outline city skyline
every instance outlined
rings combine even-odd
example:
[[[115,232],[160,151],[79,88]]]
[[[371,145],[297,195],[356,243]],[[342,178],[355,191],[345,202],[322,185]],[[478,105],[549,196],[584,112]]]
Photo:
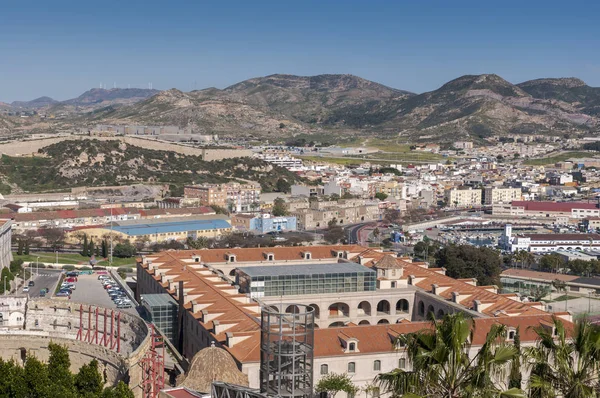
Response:
[[[69,1],[59,1],[50,12],[34,5],[26,8],[16,5],[6,8],[0,16],[0,52],[5,60],[0,65],[0,100],[9,102],[47,96],[62,100],[75,97],[102,82],[108,87],[148,87],[150,81],[156,89],[177,88],[184,91],[213,87],[221,88],[249,78],[278,73],[302,75],[351,74],[396,88],[419,93],[436,89],[447,81],[466,74],[495,73],[513,83],[544,77],[579,77],[592,86],[600,86],[600,56],[589,49],[598,48],[598,29],[593,20],[600,5],[573,1],[567,10],[556,2],[505,3],[497,6],[465,1],[450,7],[439,1],[424,5],[400,4],[382,1],[368,4],[331,2],[324,5],[314,2],[282,4],[271,2],[250,5],[241,2],[213,5],[179,2],[167,7],[157,2],[123,4],[111,2],[93,6]]]

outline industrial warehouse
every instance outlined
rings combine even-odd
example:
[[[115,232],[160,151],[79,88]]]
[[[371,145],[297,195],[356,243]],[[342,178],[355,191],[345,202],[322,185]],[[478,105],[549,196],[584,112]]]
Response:
[[[186,358],[193,361],[207,349],[224,349],[247,379],[247,385],[269,394],[285,397],[304,395],[303,391],[311,391],[320,378],[330,373],[347,373],[361,390],[356,396],[365,396],[364,388],[370,386],[377,375],[397,368],[406,369],[410,366],[406,350],[393,344],[396,337],[428,327],[427,318],[432,315],[439,319],[448,313],[463,312],[475,319],[471,350],[479,350],[493,324],[506,325],[508,339],[512,339],[519,328],[521,346],[531,346],[537,341],[533,326],[552,327],[552,315],[546,312],[543,303],[521,301],[517,294],[499,294],[497,286],[478,286],[473,279],[454,279],[446,276],[444,269],[428,268],[428,264],[397,257],[391,253],[355,245],[334,245],[330,246],[214,249],[173,251],[144,256],[137,264],[137,300],[178,306],[177,313],[170,311],[171,320],[160,320],[176,328],[168,331],[173,345]],[[309,288],[301,288],[299,273],[310,279]],[[296,343],[279,346],[260,342],[276,342],[277,338]],[[569,323],[571,314],[558,312],[553,314]],[[157,295],[164,295],[165,299],[157,300]],[[286,380],[275,384],[274,379]]]

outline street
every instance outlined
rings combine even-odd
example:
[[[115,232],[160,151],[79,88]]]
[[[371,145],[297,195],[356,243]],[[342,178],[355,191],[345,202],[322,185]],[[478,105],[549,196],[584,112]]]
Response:
[[[36,277],[36,269],[32,270],[33,274],[33,279],[35,286],[30,287],[29,296],[33,298],[38,297],[41,289],[46,288],[49,290],[49,294],[46,295],[46,297],[50,297],[54,294],[54,290],[62,271],[63,270],[39,269],[39,273]],[[24,286],[27,286],[29,280],[26,280]],[[23,286],[18,292],[18,293],[22,293]]]

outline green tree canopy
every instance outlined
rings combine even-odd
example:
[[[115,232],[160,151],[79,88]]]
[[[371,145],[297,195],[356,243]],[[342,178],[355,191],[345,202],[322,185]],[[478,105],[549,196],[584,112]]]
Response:
[[[499,253],[492,249],[485,247],[477,247],[470,245],[449,245],[439,250],[436,254],[436,267],[444,267],[447,271],[447,275],[453,278],[476,278],[479,284],[484,286],[493,285],[500,286],[501,260]]]
[[[329,373],[322,377],[316,385],[315,390],[317,393],[326,392],[329,397],[333,398],[339,392],[344,392],[350,395],[356,394],[359,390],[354,384],[348,375],[344,374]]]
[[[276,198],[273,205],[272,212],[273,215],[278,217],[281,216],[286,216],[288,213],[287,206],[283,198]]]

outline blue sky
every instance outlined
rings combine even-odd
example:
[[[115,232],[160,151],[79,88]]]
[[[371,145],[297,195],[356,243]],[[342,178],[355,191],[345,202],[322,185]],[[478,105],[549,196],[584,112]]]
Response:
[[[595,86],[600,86],[600,2],[596,1],[450,1],[352,1],[286,1],[201,1],[105,0],[101,2],[31,0],[26,2],[8,2],[0,7],[0,101],[27,100],[46,95],[62,100],[74,97],[102,82],[109,87],[147,87],[150,81],[158,89],[178,88],[185,91],[213,86],[221,88],[248,78],[276,73],[311,75],[326,73],[350,73],[394,87],[417,92],[433,90],[445,82],[465,74],[496,73],[514,83],[534,78],[576,76]]]

